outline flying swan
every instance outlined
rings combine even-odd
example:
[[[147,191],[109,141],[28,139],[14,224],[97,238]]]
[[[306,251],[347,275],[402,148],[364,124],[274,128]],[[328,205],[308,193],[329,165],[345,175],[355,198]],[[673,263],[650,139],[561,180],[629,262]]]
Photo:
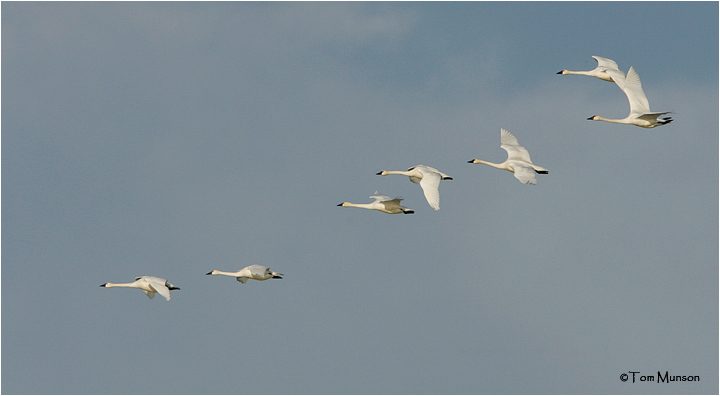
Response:
[[[611,82],[614,81],[611,74],[607,71],[620,71],[616,62],[610,59],[598,56],[592,56],[597,62],[597,66],[595,69],[588,71],[578,71],[562,70],[556,73],[558,74],[567,75],[583,75],[587,76],[596,77],[602,80]]]
[[[153,276],[141,276],[136,278],[134,282],[128,283],[110,283],[110,282],[100,285],[100,287],[123,287],[136,288],[142,290],[150,299],[154,298],[156,291],[168,301],[171,299],[170,290],[180,290],[180,288],[173,285],[165,279]]]
[[[282,279],[283,274],[271,271],[268,267],[257,265],[250,265],[236,272],[227,272],[216,270],[207,273],[206,275],[223,275],[235,277],[240,282],[244,284],[246,283],[248,279],[254,279],[259,281],[263,281],[269,279]]]
[[[503,169],[514,173],[514,176],[523,183],[537,185],[535,173],[542,174],[547,174],[548,170],[532,163],[529,153],[524,147],[519,145],[518,139],[510,132],[501,128],[501,148],[505,150],[508,154],[507,160],[501,163],[497,164],[477,159],[470,160],[469,163],[480,164],[485,164],[499,169]]]
[[[588,118],[588,120],[603,121],[615,123],[634,125],[646,128],[652,128],[667,124],[673,121],[671,117],[658,118],[671,112],[651,112],[649,106],[648,100],[643,90],[639,76],[632,65],[624,77],[621,72],[617,72],[609,71],[613,76],[614,81],[626,95],[630,106],[630,113],[625,119],[611,119],[596,115]]]
[[[374,195],[369,197],[375,199],[373,203],[359,204],[347,202],[343,202],[337,205],[343,207],[354,207],[380,211],[389,214],[413,214],[414,210],[405,207],[399,204],[404,198],[398,197],[393,199],[376,191]]]
[[[410,168],[406,171],[392,171],[382,170],[376,174],[384,176],[396,174],[408,176],[413,183],[419,184],[423,191],[426,199],[430,206],[435,210],[439,210],[439,185],[441,180],[453,180],[450,176],[441,172],[434,168],[423,165],[419,165]]]

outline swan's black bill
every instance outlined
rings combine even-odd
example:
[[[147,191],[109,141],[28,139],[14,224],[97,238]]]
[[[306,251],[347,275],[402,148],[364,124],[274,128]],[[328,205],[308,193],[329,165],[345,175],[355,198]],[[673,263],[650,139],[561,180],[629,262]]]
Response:
[[[342,203],[339,204],[335,206],[341,206],[344,204]]]
[[[377,175],[382,175],[382,171],[377,173],[375,174]]]
[[[563,70],[560,71],[555,74],[562,74],[563,72]]]
[[[106,287],[107,283],[100,285],[100,287]]]
[[[212,275],[212,271],[211,271],[207,273],[205,274],[207,275]]]

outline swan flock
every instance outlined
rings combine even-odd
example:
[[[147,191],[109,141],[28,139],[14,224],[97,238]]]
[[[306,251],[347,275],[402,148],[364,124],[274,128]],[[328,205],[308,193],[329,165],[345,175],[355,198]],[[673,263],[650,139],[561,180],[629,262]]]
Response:
[[[597,56],[591,56],[597,61],[597,68],[586,71],[572,71],[564,69],[556,73],[562,75],[584,75],[615,83],[625,95],[631,111],[627,117],[620,119],[607,118],[597,115],[587,118],[590,120],[632,125],[645,128],[653,128],[669,124],[674,120],[670,117],[664,117],[670,111],[658,112],[651,111],[638,74],[631,65],[627,73],[622,72],[614,60]],[[525,184],[537,185],[536,174],[549,174],[548,169],[534,164],[526,148],[520,145],[516,136],[506,129],[501,128],[500,147],[507,152],[507,159],[499,164],[477,159],[473,159],[467,162],[474,164],[483,164],[513,173],[516,179]],[[442,181],[454,179],[435,168],[424,165],[417,165],[405,171],[395,171],[381,170],[377,175],[400,175],[407,176],[411,182],[419,185],[429,206],[436,211],[440,208],[439,187]],[[171,299],[170,290],[181,290],[163,278],[152,276],[139,276],[134,282],[122,283],[105,283],[99,286],[107,288],[120,287],[140,289],[152,300],[157,292],[167,300]],[[342,202],[336,206],[374,210],[388,214],[415,214],[414,210],[401,205],[402,197],[392,198],[377,191],[369,197],[375,200],[369,203],[360,203]],[[235,272],[228,272],[216,270],[209,271],[206,275],[220,275],[229,276],[244,284],[250,279],[261,281],[272,279],[281,279],[284,275],[261,265],[251,265]]]

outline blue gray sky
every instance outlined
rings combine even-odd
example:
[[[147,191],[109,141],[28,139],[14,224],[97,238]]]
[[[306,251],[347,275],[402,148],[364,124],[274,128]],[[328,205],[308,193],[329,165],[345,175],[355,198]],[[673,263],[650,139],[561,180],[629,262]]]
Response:
[[[561,2],[184,3],[2,2],[2,392],[6,394],[691,394],[718,393],[718,2]],[[628,113],[628,101],[615,84],[588,77],[556,75],[560,69],[594,69],[593,54],[614,59],[623,70],[636,67],[653,111],[673,111],[674,123],[653,129],[585,120],[594,114],[623,119]],[[520,184],[509,172],[466,162],[474,157],[501,163],[500,127],[513,131],[536,163],[551,170],[534,186]],[[439,212],[428,207],[419,188],[403,176],[375,176],[379,170],[403,170],[418,164],[433,166],[455,178],[441,183]],[[141,275],[162,276],[181,288],[170,300],[149,299],[138,290],[98,288],[104,282],[128,282]],[[342,201],[367,202],[375,191],[402,197],[415,215],[397,215],[335,206]],[[257,263],[286,274],[284,279],[240,284],[231,278],[203,275],[213,269],[232,271]],[[633,371],[643,375],[698,375],[699,382],[621,382],[620,375]]]

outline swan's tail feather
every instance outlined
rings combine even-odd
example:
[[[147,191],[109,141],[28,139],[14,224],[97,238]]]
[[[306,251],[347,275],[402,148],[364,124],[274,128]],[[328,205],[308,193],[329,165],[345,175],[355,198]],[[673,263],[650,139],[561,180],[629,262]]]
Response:
[[[537,174],[547,174],[549,173],[548,169],[533,164],[533,168]]]

